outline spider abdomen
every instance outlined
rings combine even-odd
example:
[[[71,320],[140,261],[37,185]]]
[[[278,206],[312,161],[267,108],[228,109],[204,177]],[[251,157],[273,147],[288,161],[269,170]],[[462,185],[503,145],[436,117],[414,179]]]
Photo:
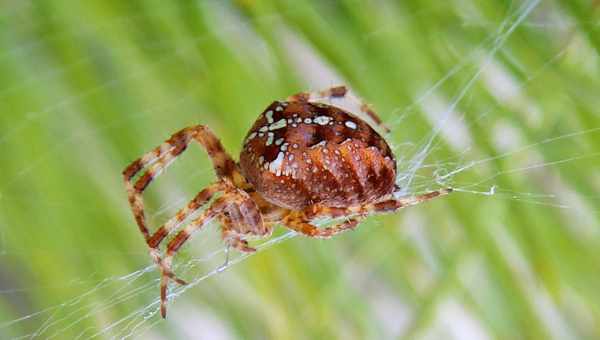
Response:
[[[262,114],[248,133],[240,159],[242,173],[264,198],[274,204],[292,209],[299,210],[313,204],[321,204],[326,206],[341,207],[373,201],[393,192],[396,174],[396,165],[392,152],[384,139],[363,120],[337,107],[324,104],[304,102],[274,102]]]

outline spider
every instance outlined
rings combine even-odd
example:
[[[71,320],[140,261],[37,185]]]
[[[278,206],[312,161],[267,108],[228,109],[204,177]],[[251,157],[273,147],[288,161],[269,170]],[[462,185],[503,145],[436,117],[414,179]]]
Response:
[[[446,188],[415,196],[397,198],[394,194],[399,188],[395,185],[396,173],[396,161],[385,139],[364,120],[369,120],[377,129],[385,129],[376,113],[343,86],[336,86],[317,93],[302,92],[288,97],[286,101],[275,101],[261,114],[246,136],[238,164],[225,150],[219,140],[208,127],[201,125],[186,128],[174,134],[164,143],[131,163],[123,172],[128,197],[135,220],[148,245],[151,256],[161,272],[160,292],[162,317],[166,318],[167,287],[170,279],[183,286],[187,283],[174,275],[171,269],[172,258],[191,235],[213,219],[220,220],[223,241],[228,246],[247,253],[257,251],[248,244],[248,237],[270,237],[274,226],[279,224],[308,237],[327,238],[352,229],[370,213],[393,212],[404,207],[417,204],[450,193],[452,189]],[[208,153],[217,176],[216,182],[203,189],[184,207],[152,234],[146,226],[142,194],[149,184],[183,152],[193,140],[199,143]],[[339,221],[325,228],[318,228],[310,222],[323,217],[333,218]],[[179,227],[212,199],[211,204],[183,228]],[[172,234],[176,235],[167,243],[163,258],[159,249],[163,239]],[[134,181],[134,176],[144,169],[145,173]]]

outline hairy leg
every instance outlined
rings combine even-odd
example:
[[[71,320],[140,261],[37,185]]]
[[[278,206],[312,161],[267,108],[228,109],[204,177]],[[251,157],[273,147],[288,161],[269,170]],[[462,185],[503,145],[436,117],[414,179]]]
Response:
[[[391,197],[383,199],[377,202],[347,207],[346,208],[334,207],[330,207],[318,205],[309,206],[304,210],[302,212],[306,219],[311,220],[315,218],[322,217],[360,216],[364,216],[373,213],[389,213],[410,206],[420,204],[435,198],[447,195],[453,191],[450,187],[437,190],[418,195],[395,198]]]
[[[171,265],[173,256],[177,251],[191,236],[194,232],[200,229],[218,215],[228,206],[227,199],[225,196],[218,198],[218,199],[198,217],[189,224],[174,237],[168,244],[165,258],[161,259],[157,249],[150,250],[158,264],[161,271],[160,293],[161,301],[161,314],[164,319],[166,316],[167,288],[169,279],[173,279],[180,284],[187,284],[183,280],[176,278],[171,269]]]
[[[393,212],[402,208],[415,205],[420,204],[433,199],[450,194],[454,190],[451,188],[445,188],[434,191],[428,192],[424,194],[383,200],[378,202],[365,205],[360,207],[361,213],[368,213],[372,212],[379,213],[386,213]]]
[[[147,243],[150,248],[157,248],[164,238],[168,236],[171,232],[181,225],[187,218],[195,213],[211,199],[217,192],[222,191],[227,187],[222,181],[211,185],[201,191],[184,207],[177,212],[175,216],[170,219],[157,229],[155,233],[149,238]]]
[[[175,280],[177,283],[184,284],[182,280],[176,278],[171,269],[172,259],[179,249],[189,240],[193,233],[199,230],[216,217],[219,217],[227,213],[225,220],[230,219],[231,223],[228,227],[235,228],[241,228],[235,223],[245,223],[251,228],[250,232],[259,235],[269,228],[263,225],[262,217],[258,208],[249,195],[243,190],[236,188],[231,188],[213,202],[207,209],[203,211],[199,217],[195,219],[177,233],[174,238],[169,241],[164,259],[160,258],[157,249],[152,249],[154,256],[159,256],[156,260],[161,270],[161,315],[166,318],[167,287],[169,278]],[[238,211],[241,215],[235,219],[230,217],[231,211]],[[253,249],[248,247],[248,250]]]
[[[215,170],[219,178],[226,178],[231,180],[235,183],[241,176],[233,159],[226,153],[218,139],[207,127],[199,125],[192,127],[186,128],[174,134],[166,141],[162,144],[131,163],[123,172],[124,181],[132,211],[137,224],[146,241],[150,242],[151,236],[146,224],[142,194],[152,180],[168,167],[171,162],[185,150],[192,141],[196,141],[205,148],[211,159]],[[146,168],[146,172],[134,183],[133,178],[141,171]]]
[[[320,238],[329,238],[343,232],[354,229],[364,217],[360,216],[354,217],[325,228],[318,228],[312,224],[310,222],[303,213],[292,213],[284,218],[283,224],[288,228],[309,237]]]
[[[449,188],[445,188],[420,195],[407,197],[385,199],[378,202],[354,206],[345,208],[316,205],[311,206],[300,212],[292,212],[283,219],[284,226],[310,237],[327,238],[348,230],[354,229],[360,221],[366,217],[369,213],[383,213],[392,212],[405,207],[419,204],[435,198],[449,194],[453,190]],[[349,219],[329,227],[320,229],[309,223],[312,219],[323,217],[338,218],[347,216]]]

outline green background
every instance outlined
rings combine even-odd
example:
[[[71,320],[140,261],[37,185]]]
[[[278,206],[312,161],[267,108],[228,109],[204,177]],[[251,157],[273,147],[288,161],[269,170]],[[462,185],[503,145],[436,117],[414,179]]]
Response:
[[[600,10],[592,0],[534,1],[251,1],[8,1],[0,3],[0,337],[105,338],[135,336],[147,339],[170,338],[380,339],[384,338],[471,339],[587,339],[600,338],[600,229],[598,212],[600,185]],[[399,183],[411,194],[451,184],[461,190],[442,199],[390,215],[371,217],[355,231],[326,241],[293,237],[245,259],[232,253],[234,264],[221,274],[213,271],[225,260],[215,223],[197,235],[177,258],[178,273],[196,284],[171,302],[167,322],[157,316],[158,273],[151,268],[146,249],[129,211],[120,173],[126,165],[185,126],[202,123],[211,127],[236,159],[247,129],[270,102],[307,89],[316,90],[342,82],[349,86],[376,109],[392,129],[388,137],[402,169]],[[146,192],[150,222],[156,227],[215,177],[204,152],[193,146]],[[280,229],[273,237],[289,237]]]

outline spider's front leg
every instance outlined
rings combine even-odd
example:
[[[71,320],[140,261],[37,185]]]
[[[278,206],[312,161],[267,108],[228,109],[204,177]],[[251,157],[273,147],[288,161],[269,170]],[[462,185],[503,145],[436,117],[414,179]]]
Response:
[[[165,262],[161,259],[158,247],[162,240],[211,199],[217,192],[225,190],[235,185],[246,186],[245,180],[239,172],[236,164],[224,149],[219,140],[207,127],[199,125],[180,130],[162,144],[133,162],[122,171],[130,205],[135,219],[140,231],[144,237],[154,261],[160,267],[164,283],[169,278],[180,284],[186,284],[183,280],[179,279],[171,272],[169,261]],[[173,217],[159,228],[155,233],[151,234],[146,224],[144,205],[142,194],[149,184],[165,170],[178,156],[184,152],[192,141],[195,141],[205,148],[212,162],[219,181],[203,190]],[[135,176],[146,168],[144,174],[134,181]]]
[[[151,253],[161,272],[160,292],[161,304],[161,317],[166,318],[167,289],[169,278],[180,284],[186,284],[185,281],[176,278],[171,269],[172,261],[174,255],[179,249],[191,236],[194,232],[200,229],[214,218],[224,211],[228,204],[226,195],[224,195],[214,201],[210,207],[203,211],[201,215],[195,219],[183,229],[168,243],[165,257],[161,258],[160,253],[158,249],[151,249]]]
[[[134,217],[139,228],[150,248],[155,248],[163,237],[173,228],[169,228],[174,222],[158,230],[158,234],[151,235],[146,224],[142,193],[154,179],[158,176],[185,150],[192,141],[196,141],[205,148],[211,159],[218,179],[227,179],[236,184],[242,182],[243,178],[240,174],[234,161],[225,151],[217,137],[205,126],[199,125],[192,127],[186,128],[174,134],[162,144],[133,162],[123,171],[123,175],[129,201]],[[199,207],[208,201],[214,193],[223,188],[217,187],[209,187],[201,192],[190,204],[195,201]],[[147,171],[134,182],[134,177],[147,167]],[[189,209],[181,214],[192,213],[194,209]]]
[[[250,229],[250,231],[259,234],[269,230],[264,226],[261,214],[259,208],[248,194],[239,188],[231,187],[225,191],[223,195],[214,201],[202,214],[181,230],[170,241],[167,246],[165,257],[157,260],[161,270],[161,315],[166,318],[167,287],[169,279],[172,279],[179,283],[181,283],[173,274],[171,270],[172,259],[177,252],[194,233],[199,230],[214,218],[218,218],[231,223],[228,227],[240,230],[241,226],[235,223],[242,224]],[[234,218],[230,215],[234,210],[240,214]],[[243,246],[237,249],[243,250]],[[240,239],[242,245],[245,243]],[[254,249],[248,247],[248,250]]]

